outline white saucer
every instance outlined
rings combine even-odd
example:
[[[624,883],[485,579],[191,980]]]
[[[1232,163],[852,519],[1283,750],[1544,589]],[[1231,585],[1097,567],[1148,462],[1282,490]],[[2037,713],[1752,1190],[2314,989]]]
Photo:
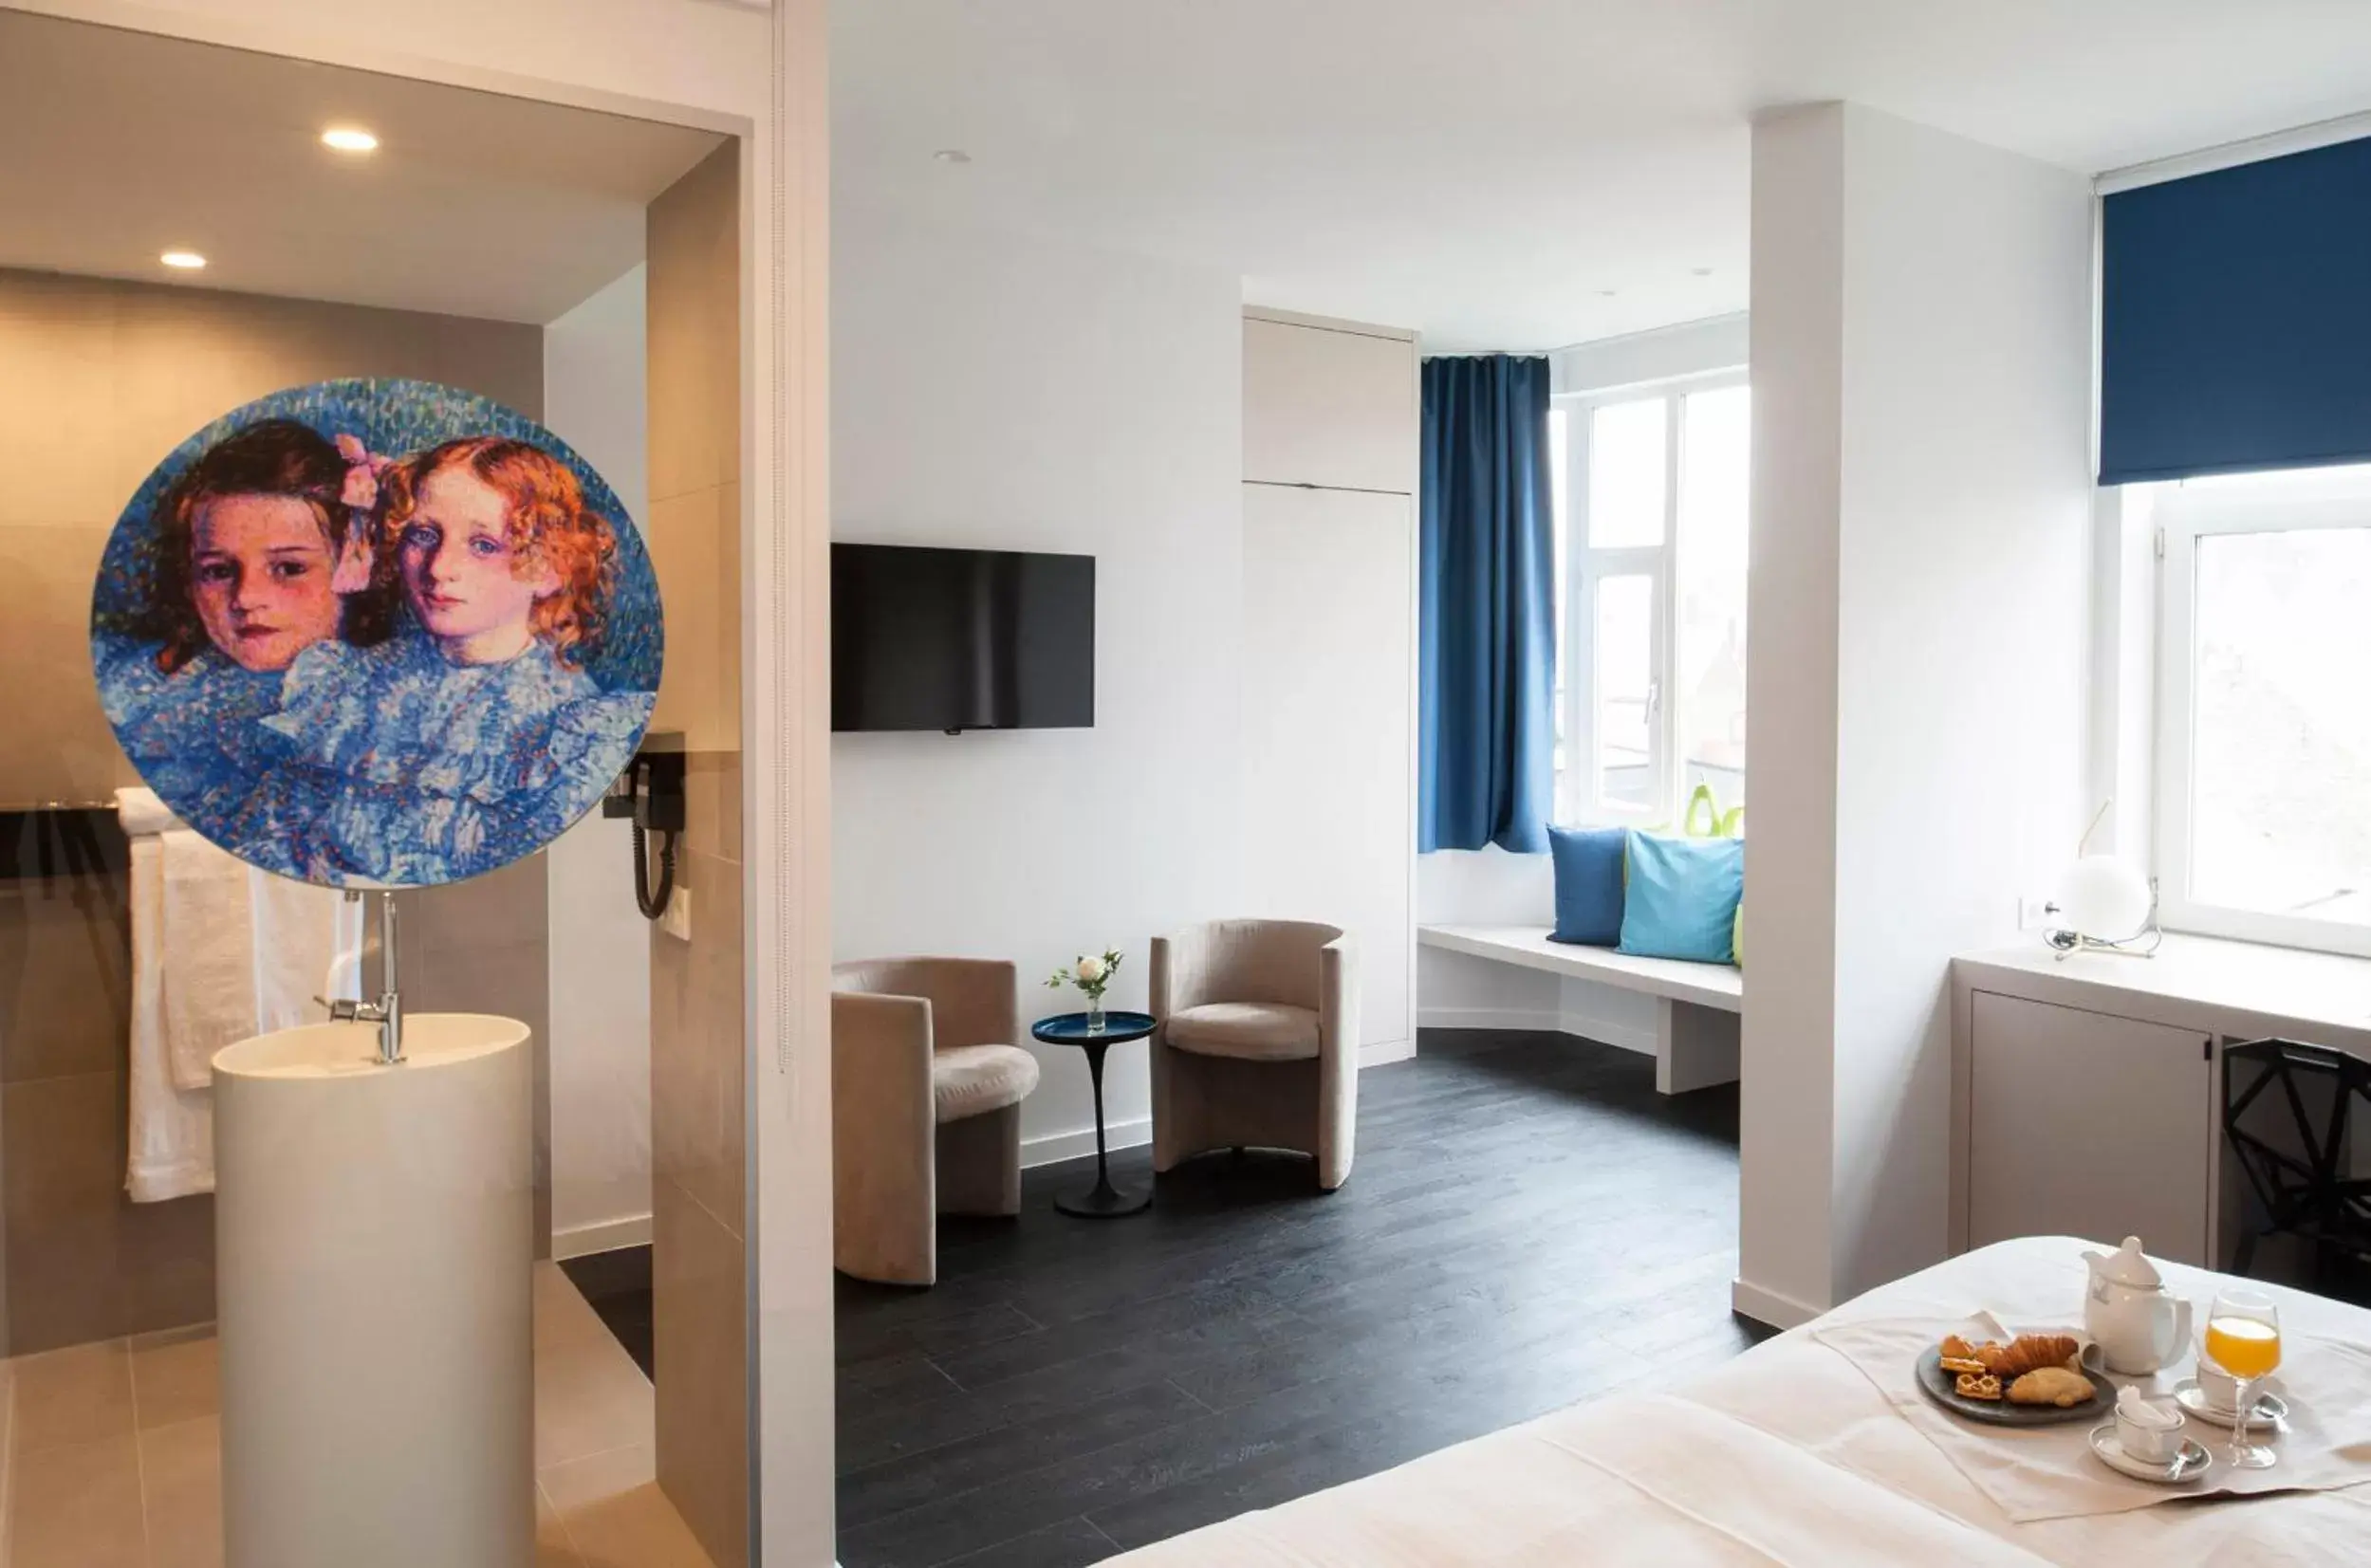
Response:
[[[2090,1448],[2096,1456],[2110,1467],[2134,1479],[2163,1485],[2186,1484],[2201,1478],[2214,1463],[2211,1452],[2195,1440],[2185,1437],[2180,1453],[2173,1464],[2165,1465],[2144,1462],[2126,1454],[2121,1445],[2114,1421],[2093,1429],[2088,1435]]]
[[[2176,1385],[2172,1394],[2188,1414],[2227,1430],[2235,1424],[2235,1411],[2211,1403],[2195,1378],[2187,1378]],[[2255,1393],[2249,1424],[2250,1430],[2275,1431],[2290,1413],[2290,1407],[2278,1393],[2261,1390]]]

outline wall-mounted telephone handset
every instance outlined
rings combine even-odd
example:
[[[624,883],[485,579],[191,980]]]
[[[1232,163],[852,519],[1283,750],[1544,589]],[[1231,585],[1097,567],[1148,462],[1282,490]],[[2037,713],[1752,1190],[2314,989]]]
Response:
[[[679,734],[648,735],[644,746],[603,800],[603,817],[632,817],[637,905],[647,919],[660,919],[673,895],[677,849],[686,822],[685,777],[686,762]],[[659,852],[659,876],[655,890],[650,884],[647,834],[664,834]]]

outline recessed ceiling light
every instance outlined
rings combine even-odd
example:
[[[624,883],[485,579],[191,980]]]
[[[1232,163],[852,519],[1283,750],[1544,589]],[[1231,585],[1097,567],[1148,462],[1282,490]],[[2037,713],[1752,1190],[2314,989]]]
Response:
[[[339,152],[352,154],[364,154],[376,151],[380,144],[377,137],[368,131],[358,127],[343,126],[329,128],[324,131],[320,138],[324,145]]]
[[[1611,288],[1598,290],[1600,295],[1604,298],[1613,298],[1618,296],[1620,290]]]
[[[969,164],[972,160],[971,155],[959,148],[945,148],[934,152],[932,156],[934,159],[944,164],[954,165]]]
[[[1699,278],[1713,277],[1714,269],[1708,267],[1693,268],[1693,276]]]
[[[206,257],[193,250],[176,249],[165,250],[158,258],[162,265],[178,269],[193,270],[202,268],[207,265]]]

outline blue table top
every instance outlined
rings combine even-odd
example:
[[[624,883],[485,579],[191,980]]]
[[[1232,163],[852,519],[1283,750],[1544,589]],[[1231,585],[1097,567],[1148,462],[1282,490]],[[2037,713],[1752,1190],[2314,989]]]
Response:
[[[1157,1020],[1148,1013],[1106,1009],[1104,1029],[1099,1033],[1088,1032],[1088,1015],[1084,1012],[1067,1013],[1039,1020],[1030,1026],[1033,1038],[1043,1042],[1080,1045],[1095,1042],[1122,1042],[1147,1037],[1157,1025]]]

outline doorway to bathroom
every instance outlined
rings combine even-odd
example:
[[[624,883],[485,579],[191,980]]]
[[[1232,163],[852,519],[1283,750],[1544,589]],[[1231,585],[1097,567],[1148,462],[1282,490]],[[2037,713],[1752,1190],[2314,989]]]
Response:
[[[739,1568],[750,1551],[741,744],[742,142],[720,133],[0,9],[0,1554],[16,1568],[225,1561],[225,1492],[240,1483],[234,1411],[259,1367],[224,1365],[212,1052],[248,1036],[323,1019],[316,996],[373,997],[386,987],[374,926],[337,895],[247,869],[166,806],[124,750],[93,669],[92,606],[113,532],[169,454],[232,411],[296,387],[402,378],[484,397],[555,436],[605,483],[656,573],[666,614],[664,673],[629,787],[532,854],[465,880],[397,893],[402,1005],[412,1019],[477,1014],[525,1024],[531,1061],[520,1248],[517,1330],[531,1337],[532,1440],[524,1497],[541,1564]],[[422,1170],[437,1165],[453,1129],[424,1118],[396,1129]],[[411,1442],[465,1445],[480,1424],[458,1418]],[[413,1278],[422,1306],[453,1283],[424,1266]]]

